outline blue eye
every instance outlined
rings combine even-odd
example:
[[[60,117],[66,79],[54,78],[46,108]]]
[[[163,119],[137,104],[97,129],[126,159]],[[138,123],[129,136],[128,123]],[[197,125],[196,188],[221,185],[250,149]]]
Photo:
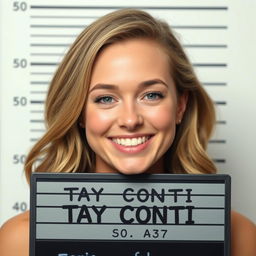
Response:
[[[163,98],[163,94],[159,92],[151,92],[149,93],[148,93],[143,97],[147,100],[154,101],[154,100],[158,100],[162,98]]]
[[[97,103],[106,104],[110,104],[115,102],[114,98],[110,96],[99,96],[101,97],[97,97],[95,101]]]

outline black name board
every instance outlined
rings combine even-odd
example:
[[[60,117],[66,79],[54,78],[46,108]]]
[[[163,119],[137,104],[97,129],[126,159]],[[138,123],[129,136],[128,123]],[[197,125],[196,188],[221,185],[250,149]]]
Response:
[[[228,256],[230,244],[230,177],[226,175],[182,175],[162,174],[127,176],[116,174],[49,174],[37,173],[32,175],[31,184],[30,251],[30,256],[101,256],[105,255],[118,256],[156,256],[175,255],[183,256],[187,255]]]

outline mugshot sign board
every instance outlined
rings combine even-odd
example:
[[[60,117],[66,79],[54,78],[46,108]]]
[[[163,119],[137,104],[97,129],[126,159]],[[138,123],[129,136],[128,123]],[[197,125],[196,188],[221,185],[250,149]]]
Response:
[[[182,256],[189,255],[228,256],[230,244],[230,177],[226,175],[182,175],[162,174],[127,176],[116,174],[39,174],[32,174],[31,185],[30,249],[30,256],[101,256],[105,255],[120,256],[155,256],[176,255]]]

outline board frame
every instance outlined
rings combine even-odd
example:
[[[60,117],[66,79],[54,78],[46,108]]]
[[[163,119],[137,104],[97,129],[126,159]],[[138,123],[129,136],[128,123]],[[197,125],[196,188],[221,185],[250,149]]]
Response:
[[[127,175],[108,173],[39,173],[33,173],[31,176],[30,206],[30,244],[29,248],[30,252],[29,256],[35,256],[36,228],[36,203],[37,181],[49,181],[53,182],[66,181],[70,182],[72,181],[76,181],[97,182],[139,182],[137,183],[149,182],[153,183],[155,182],[159,182],[163,183],[167,181],[171,181],[173,183],[191,182],[208,183],[225,183],[225,219],[224,252],[224,256],[230,256],[230,241],[231,223],[230,219],[231,203],[231,178],[229,175],[219,174],[201,174],[197,175],[193,174],[151,174],[131,175]]]

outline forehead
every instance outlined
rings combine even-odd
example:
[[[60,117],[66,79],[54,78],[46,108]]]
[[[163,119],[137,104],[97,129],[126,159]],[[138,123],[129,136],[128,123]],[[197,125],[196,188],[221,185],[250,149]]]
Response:
[[[120,80],[125,79],[131,80],[136,79],[148,80],[150,78],[167,78],[170,74],[170,64],[169,57],[166,52],[160,44],[152,40],[142,38],[144,39],[131,39],[119,42],[114,43],[108,46],[101,51],[97,57],[93,67],[91,81],[91,85],[95,82],[107,82],[105,81],[99,81],[102,79],[106,80],[107,79],[109,83]]]

